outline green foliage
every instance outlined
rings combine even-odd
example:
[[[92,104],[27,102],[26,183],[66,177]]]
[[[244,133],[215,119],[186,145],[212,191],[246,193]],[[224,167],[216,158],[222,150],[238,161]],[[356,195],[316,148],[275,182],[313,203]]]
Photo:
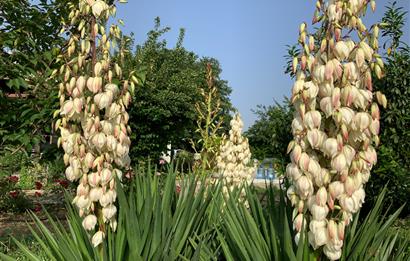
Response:
[[[277,195],[272,188],[267,190],[266,208],[261,204],[255,193],[248,189],[246,198],[250,206],[249,211],[245,206],[241,206],[229,201],[224,209],[222,228],[218,234],[226,260],[327,260],[325,256],[320,256],[321,251],[315,251],[310,248],[306,237],[304,237],[302,231],[298,244],[293,243],[294,233],[292,227],[290,204],[285,204],[285,196],[282,192]],[[342,260],[408,260],[410,253],[406,252],[409,245],[408,239],[399,239],[397,235],[391,234],[389,229],[397,218],[403,208],[399,209],[389,216],[383,212],[383,202],[386,191],[385,188],[377,199],[376,203],[363,221],[359,222],[359,214],[355,215],[351,225],[347,228],[343,246]]]
[[[19,249],[18,256],[24,256],[30,260],[39,260],[43,258],[50,260],[319,260],[325,260],[320,251],[312,251],[303,231],[299,242],[294,242],[294,232],[292,228],[292,209],[283,192],[268,185],[268,189],[263,191],[250,187],[236,188],[224,198],[222,191],[222,183],[204,185],[206,180],[193,175],[181,180],[176,178],[175,170],[171,168],[164,177],[152,174],[156,171],[149,168],[146,170],[138,168],[132,181],[126,191],[122,186],[118,184],[118,206],[119,210],[117,232],[113,233],[108,226],[103,248],[94,248],[91,243],[89,234],[84,230],[77,212],[67,199],[68,226],[48,216],[51,225],[46,226],[32,213],[36,226],[30,230],[35,240],[25,243],[14,240]],[[354,216],[351,226],[346,229],[342,260],[388,260],[408,260],[410,253],[406,252],[410,246],[407,238],[399,237],[393,233],[392,226],[395,222],[402,208],[389,215],[383,212],[383,203],[386,189],[384,189],[371,210],[362,221],[358,214]],[[244,200],[238,201],[241,189],[247,190]],[[16,260],[1,253],[2,260]]]
[[[285,167],[288,161],[288,157],[286,153],[286,149],[292,137],[291,130],[291,125],[293,117],[293,112],[294,110],[288,99],[284,100],[283,105],[276,102],[275,104],[267,107],[259,105],[255,113],[258,118],[254,124],[245,132],[245,135],[248,139],[253,157],[262,160],[266,158],[273,158],[280,163],[281,167]]]
[[[32,215],[36,227],[31,230],[34,237],[49,260],[181,260],[191,260],[208,259],[217,256],[218,249],[212,242],[216,237],[216,227],[219,223],[222,201],[220,186],[205,187],[200,185],[204,181],[196,179],[192,174],[187,180],[176,181],[175,171],[171,169],[164,179],[152,173],[150,169],[148,171],[140,169],[136,173],[135,179],[131,183],[129,193],[126,194],[120,184],[118,188],[118,197],[119,211],[117,232],[113,233],[108,227],[102,251],[92,247],[88,234],[81,225],[81,220],[68,199],[67,203],[68,217],[68,229],[60,222],[48,217],[51,223],[51,229],[47,228],[36,216]],[[23,244],[15,240],[22,253],[31,260],[39,260],[37,256]],[[15,260],[10,257],[0,254],[1,260]]]
[[[409,174],[410,168],[410,50],[408,46],[400,41],[403,33],[404,21],[407,13],[394,2],[387,9],[381,22],[387,23],[382,28],[382,33],[387,39],[384,45],[387,50],[385,69],[385,74],[383,78],[374,82],[374,89],[381,92],[386,95],[388,104],[386,109],[381,109],[380,130],[381,128],[380,139],[382,145],[378,150],[378,162],[374,169],[369,183],[366,187],[366,200],[369,204],[364,207],[368,209],[375,201],[377,196],[385,185],[388,184],[388,191],[385,199],[392,204],[392,208],[396,209],[407,202],[408,196],[410,192],[410,178]],[[407,204],[401,215],[406,216],[410,215],[410,204]]]
[[[31,151],[31,146],[44,141],[44,135],[51,134],[51,118],[52,112],[58,104],[56,89],[53,82],[49,80],[52,70],[59,65],[56,61],[56,57],[62,44],[62,38],[58,33],[60,26],[60,20],[66,12],[64,1],[60,0],[54,1],[41,0],[38,4],[34,4],[30,1],[6,0],[0,2],[0,104],[1,115],[0,116],[0,145],[22,145]],[[17,98],[7,98],[9,93],[17,94]]]
[[[148,39],[142,46],[138,46],[135,53],[128,52],[124,57],[123,71],[145,70],[145,79],[144,86],[136,89],[133,103],[129,111],[130,117],[130,124],[133,132],[131,136],[132,144],[130,156],[133,160],[149,156],[154,159],[158,158],[162,151],[166,151],[167,144],[171,143],[174,148],[190,149],[189,140],[195,137],[196,121],[197,117],[195,108],[195,104],[202,100],[200,89],[206,87],[206,64],[211,63],[214,79],[214,83],[221,99],[222,115],[228,115],[231,109],[231,104],[228,97],[231,91],[226,81],[220,79],[221,69],[217,60],[210,58],[200,58],[194,53],[182,48],[183,32],[180,36],[176,47],[168,49],[166,40],[161,40],[169,28],[161,28],[159,18],[157,18],[155,28],[148,33]],[[132,40],[128,46],[128,50],[132,48]],[[230,117],[224,117],[229,123]]]

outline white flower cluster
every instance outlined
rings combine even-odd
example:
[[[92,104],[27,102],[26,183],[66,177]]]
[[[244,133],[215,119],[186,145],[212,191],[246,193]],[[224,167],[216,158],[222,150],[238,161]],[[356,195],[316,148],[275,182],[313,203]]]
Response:
[[[294,60],[294,69],[296,80],[292,92],[292,101],[296,109],[292,125],[293,140],[289,145],[291,163],[287,166],[286,174],[293,184],[286,192],[294,208],[294,228],[298,233],[295,240],[299,238],[303,223],[308,229],[308,239],[314,249],[321,247],[328,258],[332,260],[340,259],[343,243],[345,227],[352,219],[352,214],[357,212],[363,204],[365,196],[363,185],[368,181],[371,169],[378,159],[373,144],[379,145],[379,107],[373,100],[371,71],[381,78],[383,64],[377,51],[378,26],[374,26],[372,34],[365,27],[359,18],[364,14],[369,0],[333,0],[324,5],[321,0],[317,2],[317,10],[323,12],[324,18],[323,26],[325,38],[317,46],[312,35],[307,38],[305,24],[301,24],[299,41],[303,48],[302,55]],[[346,35],[342,35],[342,27],[358,31],[360,36],[359,42],[355,42]],[[387,102],[384,95],[376,93],[379,103],[385,106]]]
[[[89,1],[81,0],[79,6],[71,6],[70,17],[74,25],[76,20],[86,17],[94,16],[95,26],[88,26],[81,20],[78,27],[79,35],[75,34],[69,39],[69,46],[64,58],[71,61],[61,67],[60,74],[64,80],[59,84],[60,110],[55,112],[61,114],[55,125],[56,129],[60,129],[61,135],[58,142],[64,149],[64,162],[67,167],[65,173],[67,178],[71,181],[79,181],[76,196],[72,202],[79,208],[80,216],[84,216],[83,225],[85,229],[93,231],[98,223],[100,223],[92,240],[95,247],[101,243],[105,233],[104,224],[108,223],[114,231],[117,225],[116,216],[117,209],[115,203],[117,195],[115,177],[122,178],[122,169],[127,169],[131,163],[128,155],[130,143],[129,133],[131,129],[127,125],[129,117],[126,111],[131,98],[128,88],[132,84],[127,80],[122,81],[122,71],[118,65],[111,62],[109,54],[110,46],[110,39],[118,35],[118,27],[112,26],[108,35],[103,26],[99,26],[97,17],[103,12],[111,14],[115,11],[102,1]],[[122,82],[122,89],[112,79]],[[92,42],[93,37],[97,38],[98,33],[101,40]],[[98,56],[98,62],[96,50],[100,50],[103,54]],[[93,61],[84,59],[89,56],[93,56]],[[92,44],[96,45],[93,51]],[[77,55],[74,50],[78,50]]]
[[[224,138],[223,142],[221,145],[219,154],[216,159],[217,163],[218,172],[221,173],[224,178],[227,185],[239,185],[245,182],[250,182],[255,173],[255,169],[253,166],[249,166],[251,163],[251,155],[247,138],[242,136],[243,123],[238,112],[230,122],[231,128],[229,132],[229,139]]]

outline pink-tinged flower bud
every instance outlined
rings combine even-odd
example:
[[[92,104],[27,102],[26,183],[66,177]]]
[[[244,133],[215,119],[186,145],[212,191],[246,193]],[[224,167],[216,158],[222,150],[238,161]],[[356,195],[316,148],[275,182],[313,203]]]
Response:
[[[77,80],[76,83],[76,88],[80,91],[78,92],[82,93],[86,84],[86,81],[84,76],[80,76]]]
[[[336,109],[340,108],[341,104],[340,99],[341,97],[340,92],[340,88],[334,88],[332,92],[332,106],[335,110]]]
[[[355,115],[354,120],[355,126],[361,131],[362,131],[369,127],[371,119],[370,115],[368,113],[364,112],[360,112]]]
[[[354,181],[352,177],[348,176],[345,181],[344,185],[345,189],[345,193],[346,192],[348,196],[351,196],[355,190],[355,185]]]
[[[375,165],[377,162],[377,154],[375,150],[372,146],[369,146],[365,152],[365,159],[367,163],[371,165]]]
[[[311,34],[309,37],[309,49],[311,53],[314,49],[315,45],[315,41],[313,36]]]
[[[322,151],[328,156],[332,158],[335,156],[338,150],[338,143],[336,139],[334,138],[327,138],[323,143],[322,147]]]
[[[354,111],[351,109],[347,107],[343,107],[339,109],[340,114],[341,113],[342,117],[342,121],[345,125],[349,126],[352,120],[355,115]]]
[[[339,222],[337,227],[338,231],[338,238],[343,241],[344,240],[345,230],[345,224],[343,222]]]
[[[95,187],[91,189],[89,195],[91,201],[95,202],[99,201],[99,200],[101,197],[103,193],[102,194],[102,189],[99,187]]]
[[[354,101],[358,94],[357,88],[353,86],[349,85],[348,85],[344,87],[341,92],[341,99],[344,105],[347,106],[351,106],[352,102]]]
[[[294,118],[292,122],[292,133],[293,135],[297,135],[302,132],[304,127],[303,128],[303,124],[302,117],[301,119],[298,115],[298,117]]]
[[[361,50],[362,48],[364,55],[364,56],[367,61],[371,61],[372,60],[374,51],[373,50],[365,41],[361,41],[359,44]]]
[[[334,51],[335,56],[340,60],[345,60],[349,55],[349,50],[345,42],[343,41],[338,41],[335,46]]]
[[[315,173],[314,176],[315,185],[319,187],[324,186],[326,186],[330,181],[330,174],[328,170],[324,168],[321,168],[320,173],[319,173],[316,175]]]
[[[94,215],[91,214],[84,218],[84,220],[82,221],[82,225],[86,230],[90,230],[89,231],[94,229],[96,224],[97,224],[97,219],[95,215]]]
[[[330,4],[327,9],[327,15],[329,19],[329,21],[336,21],[336,22],[340,19],[341,15],[340,11],[337,11],[336,5],[334,4]]]
[[[329,194],[327,203],[331,211],[332,210],[333,212],[334,208],[334,199],[329,195],[331,194]]]
[[[321,123],[321,117],[320,112],[316,111],[310,111],[305,114],[304,122],[309,129],[312,129],[319,128]]]
[[[338,172],[340,172],[346,168],[347,166],[346,158],[344,154],[342,153],[340,153],[334,157],[331,162],[331,164],[332,168]]]
[[[331,97],[326,97],[322,99],[321,98],[320,105],[320,109],[325,113],[326,117],[327,117],[331,116],[334,110],[333,111],[332,101]]]
[[[306,66],[306,56],[304,55],[302,55],[300,63],[301,67],[301,70],[305,70]]]
[[[325,137],[324,133],[323,133],[317,129],[312,129],[314,130],[309,130],[307,133],[307,138],[312,148],[317,149],[315,148],[319,148],[322,146],[324,135]]]
[[[346,194],[342,194],[340,197],[339,201],[340,205],[343,210],[351,213],[355,213],[358,207],[355,202],[353,198],[354,197],[351,197]]]
[[[297,180],[302,174],[301,170],[298,167],[295,163],[289,163],[286,168],[286,172],[287,176],[293,180]]]
[[[309,162],[308,170],[307,171],[314,176],[319,175],[320,175],[321,169],[320,164],[314,159],[310,159]]]
[[[378,135],[380,130],[380,124],[379,120],[372,120],[372,121],[369,128],[372,134],[374,135]]]
[[[356,58],[355,56],[356,63],[360,69],[362,67],[365,61],[365,55],[363,49],[359,48],[358,48],[356,52]]]
[[[376,119],[379,120],[380,118],[380,111],[378,105],[375,103],[373,103],[371,107],[371,114],[373,119],[376,120]]]
[[[333,76],[335,79],[340,79],[343,74],[343,67],[339,60],[335,59],[333,59],[331,60],[334,65],[334,69]]]
[[[293,149],[291,153],[291,159],[292,159],[294,163],[298,163],[300,159],[302,152],[302,147],[301,149],[300,145],[296,144]]]
[[[60,114],[65,115],[66,115],[70,117],[72,117],[69,115],[72,115],[74,104],[72,100],[69,100],[65,102],[63,106],[62,113]]]
[[[306,221],[306,219],[305,219],[303,214],[299,213],[301,214],[298,214],[294,220],[293,224],[293,228],[297,231],[300,232],[302,228],[302,224],[304,227],[307,226]]]
[[[104,146],[106,142],[106,137],[103,133],[99,133],[93,137],[93,145],[100,149],[102,149]]]
[[[112,190],[108,191],[101,196],[99,200],[100,204],[102,207],[106,207],[107,206],[115,201],[115,197],[114,199],[112,192],[110,191]]]
[[[333,87],[333,82],[324,82],[326,83],[321,83],[319,86],[319,96],[322,98],[331,96]]]
[[[80,113],[82,109],[83,103],[82,99],[78,98],[75,98],[73,102],[74,106],[74,109],[76,113]]]
[[[317,94],[318,96],[319,89],[317,85],[313,82],[311,81],[309,81],[304,83],[304,88],[307,90],[309,98],[312,99],[316,98]]]
[[[327,200],[327,192],[325,187],[320,187],[317,192],[316,195],[316,204],[320,206],[324,206],[326,204]]]
[[[101,177],[101,184],[104,185],[105,185],[110,182],[113,176],[112,175],[111,171],[109,169],[105,168],[102,170]]]
[[[92,243],[94,247],[96,247],[102,243],[105,236],[105,234],[101,231],[97,231],[99,232],[96,232],[92,238]]]
[[[327,225],[327,226],[328,233],[329,239],[333,240],[332,239],[338,238],[337,223],[333,220],[329,220],[328,224]]]
[[[92,168],[93,163],[95,159],[93,155],[91,154],[93,153],[88,152],[85,156],[85,157],[84,161],[86,165],[88,168]]]
[[[385,108],[387,107],[387,100],[384,94],[383,94],[380,91],[376,92],[376,94],[377,102]]]
[[[330,81],[332,78],[335,68],[334,69],[334,64],[330,61],[329,60],[326,64],[325,69],[325,80]]]
[[[91,202],[88,196],[87,196],[81,195],[83,196],[79,196],[75,197],[74,202],[75,200],[74,204],[75,203],[79,209],[88,209],[90,207],[91,203]]]
[[[96,172],[92,172],[94,173],[89,174],[88,179],[88,183],[89,181],[90,186],[95,187],[99,186],[100,182],[101,179],[99,174]]]
[[[77,188],[77,196],[87,196],[89,192],[89,186],[84,184],[80,183],[78,187]]]
[[[103,218],[106,220],[108,220],[115,216],[115,215],[117,211],[116,207],[114,206],[116,205],[111,204],[107,206],[102,209]]]
[[[310,159],[308,154],[304,152],[303,152],[300,157],[298,164],[300,169],[304,171],[308,171]]]
[[[342,182],[338,181],[335,181],[329,184],[329,191],[330,195],[333,199],[337,199],[338,197],[344,193],[344,186]]]
[[[306,199],[311,195],[313,194],[313,186],[312,182],[307,176],[303,175],[296,181],[296,189],[298,193],[298,194],[301,198],[302,199]]]
[[[313,72],[313,76],[315,80],[316,78],[317,82],[323,82],[325,79],[325,65],[317,65],[319,66],[315,66]]]
[[[349,145],[345,145],[344,147],[343,145],[343,149],[342,151],[344,154],[346,158],[347,164],[350,166],[356,154],[356,152],[354,148]]]

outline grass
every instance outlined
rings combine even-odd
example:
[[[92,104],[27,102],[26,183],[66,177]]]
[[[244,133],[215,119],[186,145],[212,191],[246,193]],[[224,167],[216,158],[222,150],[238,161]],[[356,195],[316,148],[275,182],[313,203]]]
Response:
[[[29,260],[18,247],[10,237],[6,237],[4,238],[0,238],[0,252],[9,255],[17,260]],[[31,234],[29,235],[23,235],[20,237],[18,239],[27,246],[30,250],[34,252],[37,257],[41,260],[48,260],[46,255],[44,251],[42,249],[40,245],[34,238]]]

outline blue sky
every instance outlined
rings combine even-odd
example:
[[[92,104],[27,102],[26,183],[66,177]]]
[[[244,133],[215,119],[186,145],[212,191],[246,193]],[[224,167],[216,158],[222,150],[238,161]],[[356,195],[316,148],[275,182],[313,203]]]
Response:
[[[141,43],[145,41],[147,32],[153,28],[155,17],[160,16],[162,26],[170,26],[171,30],[166,36],[169,46],[174,46],[181,26],[186,29],[184,47],[202,56],[207,56],[216,58],[220,61],[222,69],[222,78],[228,81],[233,90],[231,97],[232,102],[242,115],[246,128],[250,126],[256,118],[251,110],[258,104],[270,105],[275,100],[282,101],[284,96],[289,96],[293,80],[283,73],[285,61],[286,45],[295,43],[298,36],[299,23],[306,21],[310,24],[314,9],[315,1],[311,0],[246,0],[211,0],[203,1],[181,0],[130,0],[126,5],[118,5],[118,12],[117,17],[125,21],[124,33],[135,32],[136,43]],[[388,4],[387,0],[378,0],[376,13],[369,12],[364,20],[366,25],[379,21],[385,10],[384,6]],[[399,0],[398,4],[409,10],[410,0]],[[410,43],[409,25],[406,29],[405,39]]]

